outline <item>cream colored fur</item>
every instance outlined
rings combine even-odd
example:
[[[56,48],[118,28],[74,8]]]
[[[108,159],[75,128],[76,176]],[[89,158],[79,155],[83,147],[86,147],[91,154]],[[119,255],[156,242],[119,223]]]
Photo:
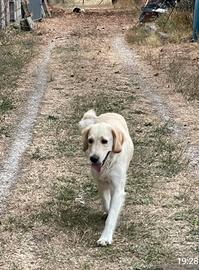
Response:
[[[88,156],[91,160],[98,161],[95,163],[91,162],[91,171],[93,175],[97,180],[98,187],[104,209],[107,214],[104,230],[96,244],[103,246],[111,244],[113,236],[117,223],[119,215],[125,199],[125,188],[127,172],[130,162],[133,156],[134,148],[125,119],[121,115],[114,113],[107,113],[96,116],[96,113],[92,109],[84,114],[83,118],[79,123],[82,129],[83,143],[83,147]]]

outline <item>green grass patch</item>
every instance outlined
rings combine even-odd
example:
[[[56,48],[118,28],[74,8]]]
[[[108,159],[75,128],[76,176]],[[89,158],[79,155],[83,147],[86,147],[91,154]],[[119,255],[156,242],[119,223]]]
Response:
[[[130,103],[131,102],[135,102],[136,98],[136,96],[129,93],[130,94],[126,96],[116,95],[115,93],[114,98],[110,93],[110,95],[103,92],[102,92],[95,95],[89,96],[76,96],[73,101],[74,107],[74,112],[76,119],[80,119],[82,118],[84,113],[90,109],[95,109],[97,115],[101,114],[105,112],[110,112],[121,113]]]
[[[54,156],[49,155],[48,151],[47,153],[43,152],[42,151],[38,146],[31,155],[31,159],[41,161],[49,159],[54,158]]]
[[[169,65],[169,67],[167,71],[169,76],[174,83],[175,81],[176,91],[181,93],[189,100],[199,99],[199,82],[198,77],[199,69],[197,65],[193,65],[193,64],[194,63],[190,62],[190,58],[189,55],[180,56],[176,55],[176,56],[173,60]],[[186,67],[187,68],[182,68],[182,67]]]
[[[191,208],[183,210],[176,212],[172,219],[177,222],[180,221],[185,221],[189,224],[190,228],[189,235],[190,239],[195,241],[198,242],[199,242],[199,208],[192,207],[194,208]]]
[[[192,16],[190,12],[174,11],[168,20],[168,14],[162,14],[155,22],[156,29],[150,27],[150,24],[140,24],[135,26],[128,30],[126,37],[129,43],[134,43],[140,45],[145,45],[153,47],[157,47],[169,43],[180,43],[191,39],[192,29]]]
[[[160,30],[165,32],[169,34],[169,42],[180,43],[190,38],[192,33],[192,13],[188,12],[178,11],[174,11],[171,15],[171,16],[168,21],[168,14],[164,14],[160,16],[156,23]]]
[[[161,41],[160,37],[157,33],[153,32],[150,31],[149,28],[144,25],[137,25],[128,30],[128,31],[126,35],[126,38],[129,43],[131,43],[141,45],[146,45],[154,47],[160,46],[161,45]]]
[[[7,126],[3,126],[5,127],[0,127],[0,135],[2,135],[6,137],[10,137],[11,135],[11,128]]]
[[[94,181],[92,180],[94,179],[90,179],[90,181],[83,184],[82,189],[83,190],[86,197],[86,198],[90,199],[95,198],[95,200],[98,194],[97,186],[96,185]]]
[[[77,195],[75,191],[74,186],[69,183],[71,182],[67,182],[67,179],[66,181],[62,182],[64,181],[59,182],[54,188],[56,192],[57,195],[56,198],[59,202],[66,204],[69,202],[70,203],[74,202],[75,199]]]
[[[16,87],[16,83],[21,70],[34,54],[34,45],[33,36],[24,34],[13,30],[9,30],[9,31],[0,33],[0,38],[1,43],[0,48],[0,57],[1,61],[0,70],[0,89],[1,95],[3,90],[8,89]]]
[[[149,125],[143,125],[141,132],[133,134],[132,138],[134,138],[135,150],[135,154],[133,160],[132,166],[130,170],[129,183],[128,181],[127,186],[130,191],[131,203],[136,204],[150,204],[153,200],[150,191],[152,190],[157,177],[164,177],[165,181],[173,181],[172,178],[184,169],[184,162],[181,156],[181,148],[179,144],[175,141],[171,141],[171,131],[170,122],[162,125],[157,126]]]
[[[6,97],[3,96],[0,100],[0,114],[2,114],[2,115],[8,112],[14,108],[12,101],[11,102],[10,98]]]
[[[74,156],[79,148],[79,145],[77,145],[73,143],[71,145],[72,138],[67,138],[66,140],[62,141],[63,140],[58,141],[57,148],[57,152],[61,155],[70,156]]]
[[[5,31],[0,31],[0,134],[10,137],[11,127],[7,127],[6,120],[6,115],[13,112],[17,107],[19,103],[24,97],[17,93],[17,84],[19,77],[23,77],[22,71],[25,66],[30,60],[33,56],[35,51],[34,48],[35,41],[34,40],[33,34],[27,33],[23,33],[19,31],[9,28]]]

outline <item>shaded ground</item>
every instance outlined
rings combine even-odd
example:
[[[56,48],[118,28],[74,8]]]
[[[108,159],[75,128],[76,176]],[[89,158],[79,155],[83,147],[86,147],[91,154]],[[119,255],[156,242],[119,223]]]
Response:
[[[125,31],[133,21],[133,13],[117,12],[96,12],[78,16],[68,15],[45,22],[39,31],[47,42],[52,38],[55,44],[48,69],[49,79],[34,129],[32,141],[22,160],[17,182],[10,196],[7,208],[1,220],[0,231],[0,269],[7,269],[160,269],[155,267],[159,265],[163,267],[174,265],[174,269],[178,268],[178,258],[196,258],[198,254],[198,162],[192,150],[187,151],[189,143],[197,152],[198,142],[198,110],[197,105],[186,104],[182,96],[173,92],[172,85],[165,87],[167,80],[164,75],[154,76],[156,71],[144,64],[133,47],[131,51],[124,40]],[[80,132],[77,124],[84,112],[91,108],[95,108],[98,114],[107,111],[119,112],[126,118],[135,144],[135,156],[130,168],[127,189],[126,205],[112,246],[107,248],[98,248],[96,243],[103,225],[96,186],[89,173],[89,165],[82,153]],[[198,269],[198,266],[191,265],[192,269]],[[178,134],[176,127],[181,126]]]

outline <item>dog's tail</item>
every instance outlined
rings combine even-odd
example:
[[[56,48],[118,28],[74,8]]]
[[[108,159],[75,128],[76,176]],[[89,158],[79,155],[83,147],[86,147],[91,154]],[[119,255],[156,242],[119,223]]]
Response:
[[[92,109],[88,111],[84,114],[84,115],[80,122],[79,121],[79,126],[83,129],[89,126],[90,125],[95,124],[96,122],[97,116],[94,110]]]

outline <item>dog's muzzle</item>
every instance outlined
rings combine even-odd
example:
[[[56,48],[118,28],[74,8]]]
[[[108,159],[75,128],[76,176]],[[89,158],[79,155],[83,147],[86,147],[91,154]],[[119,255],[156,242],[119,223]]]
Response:
[[[95,155],[91,156],[90,159],[92,163],[91,166],[93,169],[99,173],[100,173],[101,169],[104,165],[111,151],[109,151],[106,156],[104,160],[103,159],[102,163],[98,162],[99,161],[99,157]]]

